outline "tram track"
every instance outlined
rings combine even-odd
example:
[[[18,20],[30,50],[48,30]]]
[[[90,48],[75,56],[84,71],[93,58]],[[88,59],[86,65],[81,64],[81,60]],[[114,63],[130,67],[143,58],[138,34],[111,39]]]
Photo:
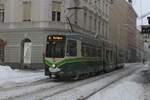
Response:
[[[31,90],[24,93],[22,93],[24,92],[20,93],[22,90],[23,89],[18,88],[18,91],[20,91],[19,94],[13,95],[1,99],[5,99],[6,98],[8,100],[38,100],[42,99],[41,100],[51,97],[56,96],[67,91],[69,91],[73,89],[84,85],[89,84],[95,81],[108,77],[117,73],[117,72],[121,74],[121,73],[125,72],[123,71],[128,71],[126,72],[127,75],[127,72],[130,73],[128,72],[130,69],[131,71],[129,72],[133,72],[133,70],[135,70],[135,68],[132,68],[133,69],[131,70],[132,69],[130,68],[123,68],[125,69],[116,70],[116,71],[105,74],[98,76],[94,77],[84,80],[72,82],[60,83],[56,83],[56,84],[54,83],[52,87],[50,84],[51,83],[46,83],[44,84],[43,82],[44,87],[39,86],[42,84],[38,85],[36,85],[37,88],[36,89],[32,89],[32,92]],[[36,86],[30,86],[26,88],[32,88]],[[0,94],[1,96],[1,92]]]
[[[121,77],[120,78],[115,80],[108,84],[103,87],[100,88],[96,91],[95,91],[84,97],[78,98],[78,100],[87,100],[91,97],[100,92],[102,92],[114,85],[118,83],[119,83],[119,81],[123,80],[123,79],[132,75],[132,74],[136,74],[134,72],[137,72],[135,71],[139,72],[143,70],[141,67],[140,69],[136,69],[133,73],[128,74],[128,75]]]
[[[48,81],[48,79],[43,79],[44,81],[45,82],[39,81],[36,83],[37,82],[32,83],[19,86],[11,87],[12,88],[7,88],[0,90],[0,100],[7,100],[12,98],[15,97],[30,93],[41,90],[47,88],[53,88],[63,84],[66,84],[64,83],[57,83],[59,82],[55,83],[57,82]]]
[[[121,77],[119,77],[112,81],[106,84],[102,87],[95,91],[91,93],[86,96],[79,96],[75,99],[72,98],[71,100],[85,100],[93,95],[98,92],[104,89],[117,82],[123,78],[128,76],[132,74],[132,72],[134,72],[139,69],[134,68],[136,69],[132,69],[131,71],[124,73],[123,74]],[[50,95],[47,97],[42,98],[39,100],[55,100],[53,99],[58,100],[62,100],[63,98],[60,99],[61,96],[59,95],[63,95],[67,94],[74,95],[69,93],[75,93],[70,91],[74,90],[72,89],[77,90],[76,88],[79,88],[83,86],[91,83],[94,82],[94,80],[90,80],[93,81],[91,82],[89,82],[85,84],[82,84],[76,87],[73,87],[69,89],[62,91],[58,91],[60,92],[53,94],[55,95]],[[67,98],[67,97],[66,96],[65,100],[70,100],[68,99]],[[106,76],[108,77],[112,75],[113,74]],[[102,78],[98,79],[99,80]],[[96,81],[98,80],[95,80],[95,82]],[[36,98],[35,100],[37,100]]]
[[[130,74],[123,76],[113,81],[108,84],[107,84],[104,86],[100,88],[96,91],[93,91],[95,92],[88,94],[90,95],[88,95],[84,97],[78,99],[80,100],[86,100],[91,97],[97,93],[102,91],[109,87],[110,86],[116,83],[124,78],[129,76],[133,74],[134,73],[130,73]],[[137,71],[138,70],[134,70],[133,72]]]
[[[2,81],[0,84],[0,89],[5,88],[7,88],[7,86],[10,87],[17,87],[17,85],[23,85],[25,82],[26,84],[30,83],[28,84],[32,83],[37,82],[43,80],[44,80],[48,77],[42,77],[44,76],[43,73],[38,73],[36,74],[31,74],[23,76],[19,76],[12,78],[4,79],[0,80]],[[30,82],[31,78],[35,78],[38,80],[32,80],[32,82],[31,81]],[[6,87],[4,87],[5,84]],[[8,83],[9,81],[9,85]],[[40,79],[37,79],[38,78]],[[13,84],[15,85],[12,85]]]
[[[16,83],[11,83],[6,86],[2,86],[0,87],[0,91],[6,91],[20,88],[22,87],[33,86],[40,84],[44,84],[52,81],[48,78],[45,79],[43,79],[32,82]],[[9,87],[9,85],[10,85],[10,86]]]

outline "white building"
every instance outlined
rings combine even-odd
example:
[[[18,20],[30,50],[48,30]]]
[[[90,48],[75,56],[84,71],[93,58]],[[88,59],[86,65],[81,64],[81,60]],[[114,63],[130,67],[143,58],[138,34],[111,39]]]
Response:
[[[0,0],[0,56],[0,62],[10,64],[14,64],[15,67],[20,65],[24,66],[25,60],[26,59],[30,60],[26,62],[30,65],[35,67],[44,65],[42,64],[43,53],[45,52],[46,35],[50,34],[55,34],[57,33],[62,34],[66,34],[71,32],[76,33],[81,33],[87,35],[94,36],[94,37],[103,39],[110,40],[109,25],[108,26],[109,17],[108,19],[109,13],[109,0]],[[25,47],[23,46],[26,46],[30,48],[29,52],[31,56],[29,58],[25,58]],[[30,45],[25,45],[26,41]]]

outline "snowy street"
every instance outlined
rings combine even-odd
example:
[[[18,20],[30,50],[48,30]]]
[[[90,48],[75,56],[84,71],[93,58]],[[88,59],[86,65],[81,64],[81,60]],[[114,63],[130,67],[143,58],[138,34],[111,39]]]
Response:
[[[150,76],[150,68],[149,64],[126,64],[126,66],[122,69],[117,70],[113,72],[108,73],[97,76],[82,80],[78,81],[71,82],[61,81],[56,81],[52,80],[45,76],[43,70],[39,71],[29,71],[13,70],[8,66],[0,66],[0,96],[0,100],[53,100],[150,100]]]

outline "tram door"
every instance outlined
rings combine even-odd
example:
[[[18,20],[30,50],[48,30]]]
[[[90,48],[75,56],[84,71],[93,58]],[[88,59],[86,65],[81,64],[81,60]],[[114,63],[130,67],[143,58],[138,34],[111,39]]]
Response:
[[[3,63],[4,61],[4,41],[0,39],[0,63]]]

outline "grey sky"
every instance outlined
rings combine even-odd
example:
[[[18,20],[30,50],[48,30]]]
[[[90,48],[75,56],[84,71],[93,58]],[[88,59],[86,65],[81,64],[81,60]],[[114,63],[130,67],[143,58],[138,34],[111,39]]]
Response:
[[[150,12],[150,0],[133,0],[133,6],[138,15],[139,16],[144,15],[146,13]],[[147,17],[143,18],[143,23],[142,24],[147,24]],[[138,25],[141,24],[141,21],[142,20],[138,20]],[[142,10],[140,9],[142,6]],[[140,6],[141,6],[141,7],[140,8]],[[149,13],[149,15],[150,15],[150,14]]]

